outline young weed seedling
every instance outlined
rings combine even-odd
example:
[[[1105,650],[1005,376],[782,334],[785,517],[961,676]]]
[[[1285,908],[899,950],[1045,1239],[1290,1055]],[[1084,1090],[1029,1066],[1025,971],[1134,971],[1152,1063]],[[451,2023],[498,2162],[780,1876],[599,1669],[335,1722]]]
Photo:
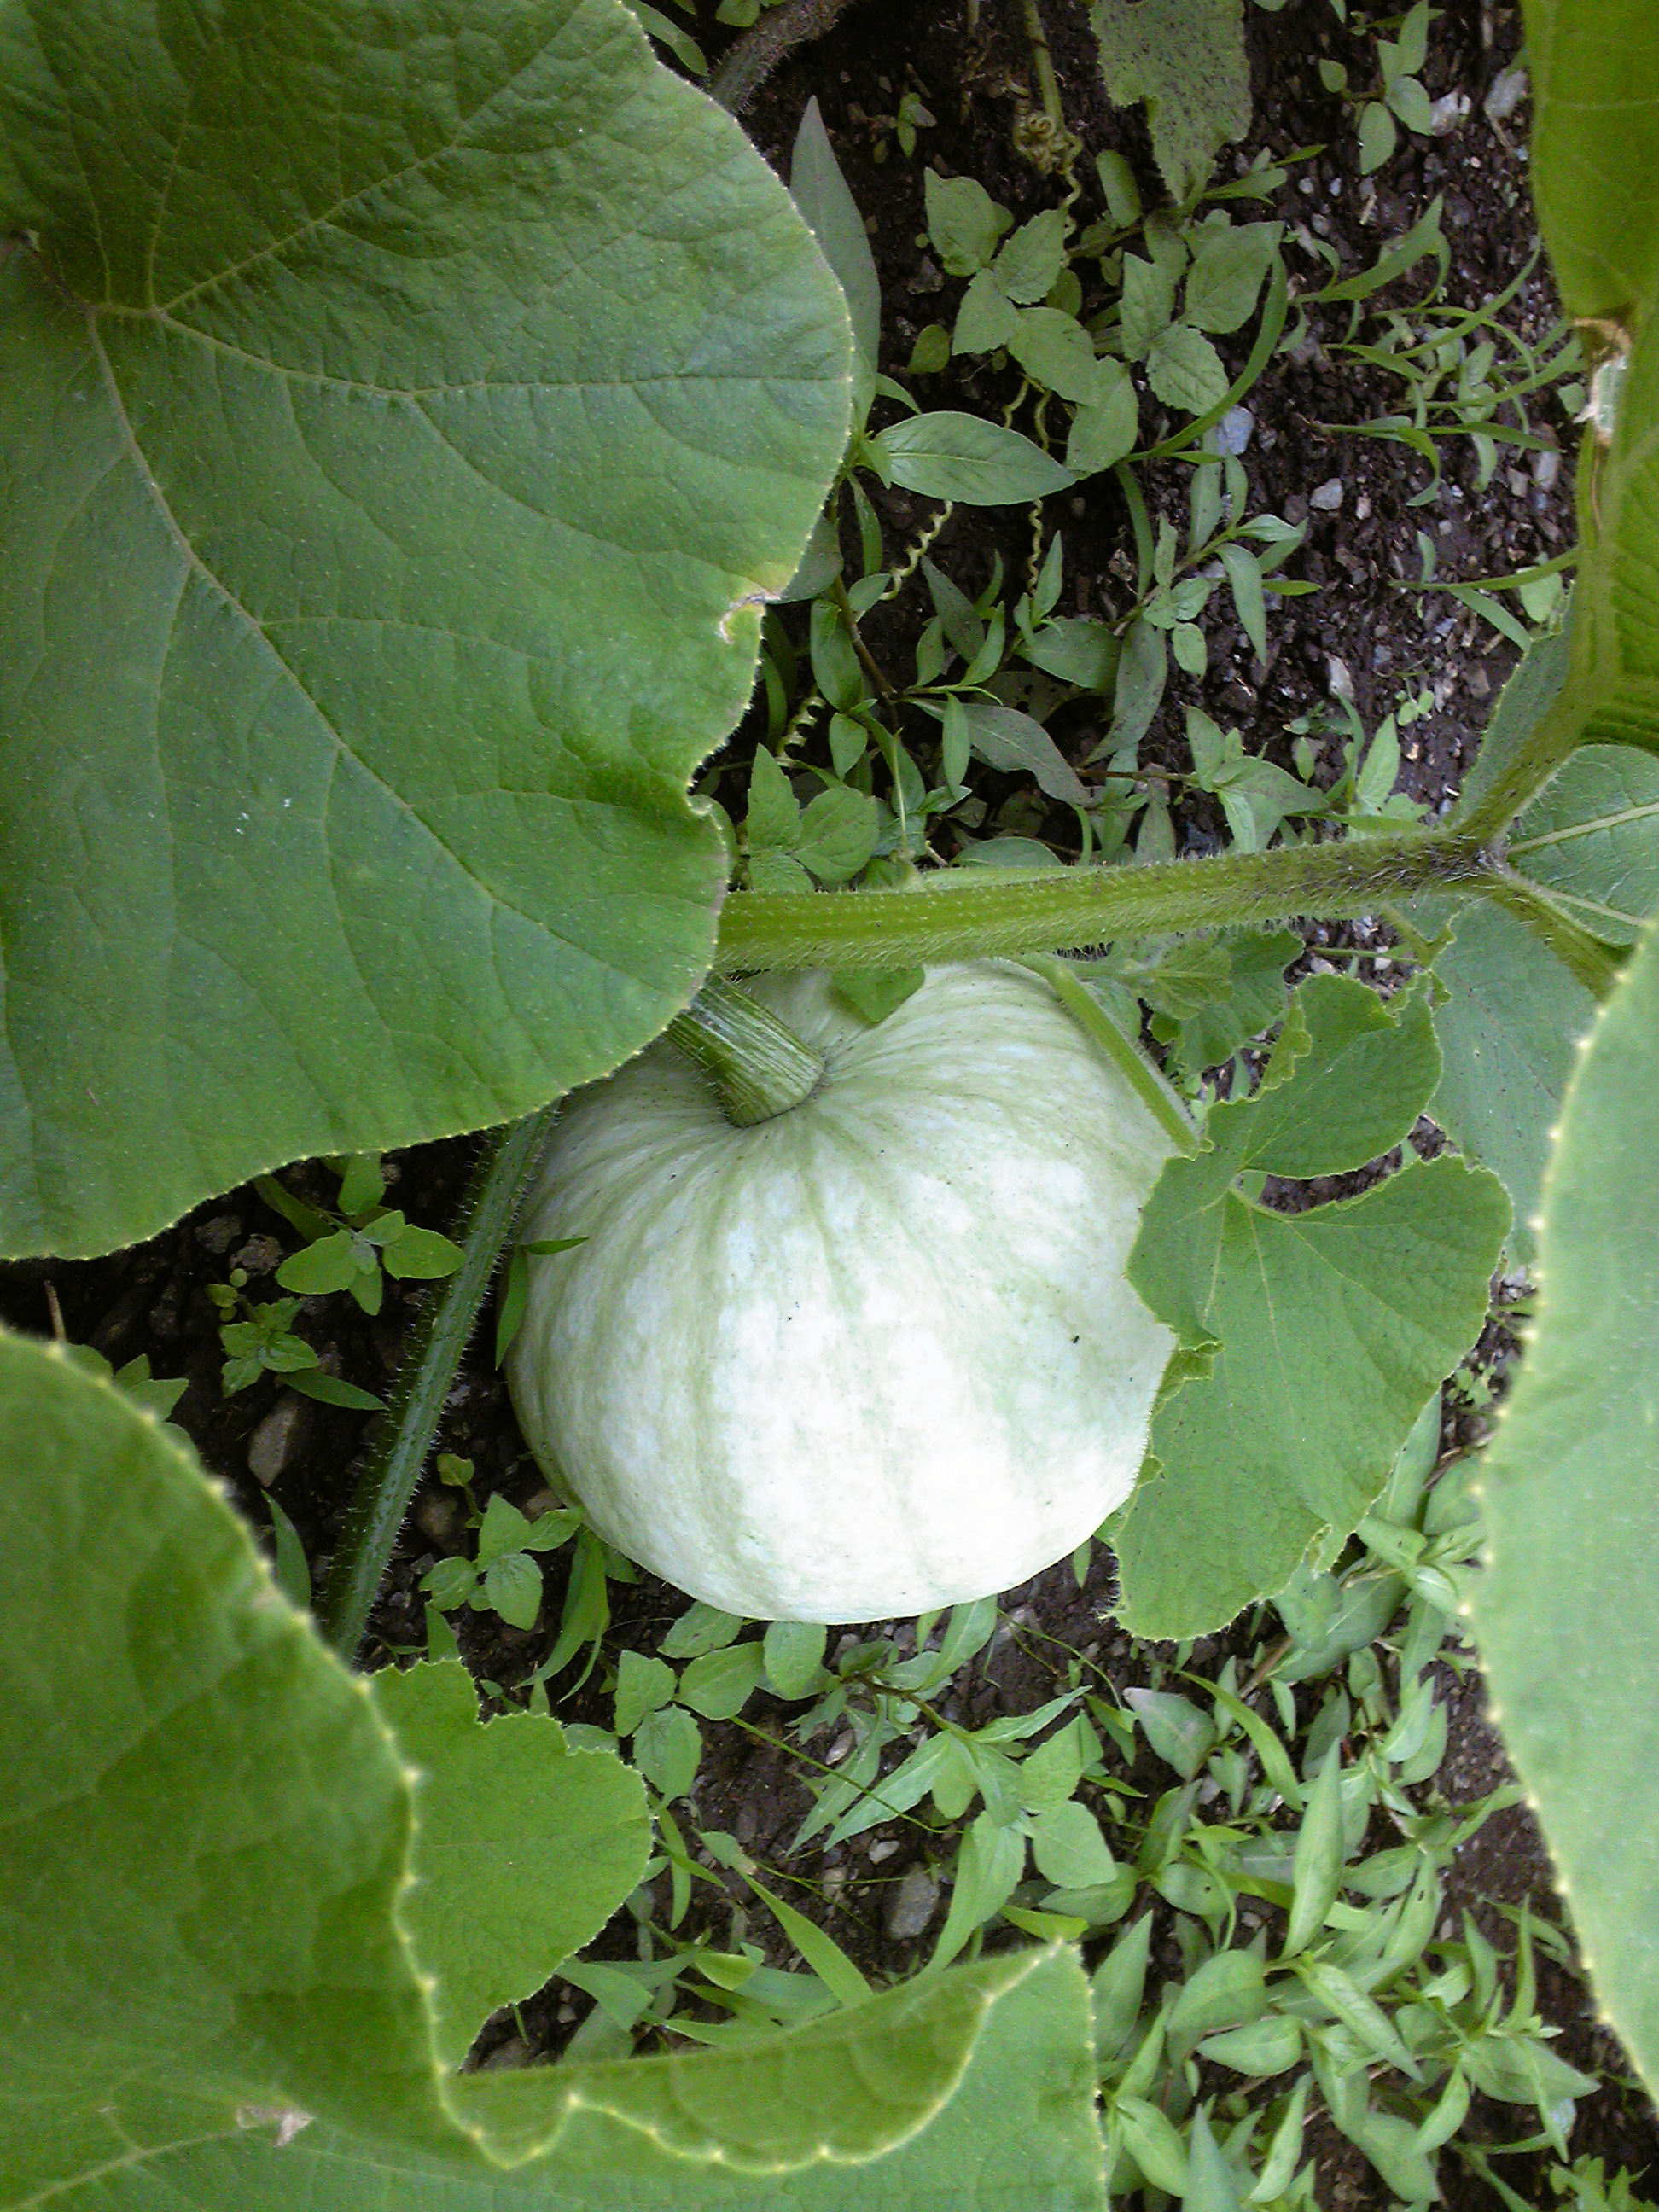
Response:
[[[480,1514],[471,1491],[472,1462],[452,1454],[440,1454],[436,1469],[442,1481],[462,1490],[471,1508],[467,1524],[477,1530],[476,1557],[453,1556],[441,1559],[423,1576],[420,1585],[439,1613],[447,1614],[465,1604],[476,1612],[491,1611],[516,1629],[533,1627],[543,1603],[543,1578],[535,1554],[560,1548],[582,1528],[581,1514],[571,1509],[549,1509],[532,1522],[502,1495],[493,1495]]]
[[[272,1176],[260,1176],[255,1184],[262,1197],[306,1238],[305,1249],[283,1261],[276,1277],[283,1288],[308,1296],[349,1291],[364,1314],[379,1314],[384,1299],[384,1279],[430,1280],[450,1276],[462,1262],[461,1249],[442,1233],[410,1224],[401,1211],[385,1207],[386,1179],[378,1154],[362,1154],[329,1163],[340,1177],[337,1210],[327,1213],[299,1200]]]

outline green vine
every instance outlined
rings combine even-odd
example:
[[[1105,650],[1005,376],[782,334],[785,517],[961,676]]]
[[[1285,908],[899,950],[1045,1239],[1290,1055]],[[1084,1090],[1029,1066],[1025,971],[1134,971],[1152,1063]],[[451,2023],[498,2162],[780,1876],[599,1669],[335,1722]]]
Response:
[[[557,1108],[557,1102],[491,1136],[476,1164],[456,1230],[465,1258],[415,1324],[386,1418],[360,1477],[318,1612],[324,1639],[348,1662],[355,1659],[409,1505],[420,1480],[454,1376],[503,1249],[511,1237]]]
[[[1250,926],[1297,917],[1359,918],[1387,902],[1425,892],[1478,893],[1509,881],[1498,857],[1467,833],[1413,833],[1133,866],[1047,871],[992,881],[952,874],[922,878],[911,888],[829,897],[750,893],[729,897],[721,911],[716,965],[726,973],[824,966],[879,968],[1077,949],[1128,938]]]

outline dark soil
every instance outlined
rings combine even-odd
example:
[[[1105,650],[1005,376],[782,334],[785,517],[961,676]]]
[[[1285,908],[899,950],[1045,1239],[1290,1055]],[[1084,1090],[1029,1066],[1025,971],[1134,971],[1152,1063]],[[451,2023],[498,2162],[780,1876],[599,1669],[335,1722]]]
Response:
[[[1412,677],[1432,688],[1436,709],[1406,735],[1403,787],[1437,808],[1454,796],[1514,653],[1455,601],[1397,588],[1419,574],[1418,531],[1433,535],[1443,577],[1498,574],[1550,557],[1572,542],[1568,454],[1551,489],[1522,461],[1480,491],[1468,441],[1448,442],[1441,491],[1424,507],[1407,504],[1428,478],[1418,456],[1324,427],[1367,422],[1398,402],[1393,382],[1322,350],[1346,335],[1346,311],[1325,311],[1249,398],[1255,424],[1247,458],[1254,507],[1301,521],[1314,488],[1341,479],[1340,507],[1321,512],[1291,571],[1326,588],[1278,607],[1267,663],[1256,661],[1219,595],[1210,610],[1211,669],[1200,681],[1176,676],[1142,759],[1185,768],[1181,705],[1191,701],[1288,767],[1285,725],[1346,683],[1369,731]],[[762,150],[782,167],[805,102],[815,94],[874,243],[884,289],[885,372],[902,381],[920,328],[952,317],[959,289],[931,259],[924,233],[922,167],[977,178],[1023,220],[1057,194],[1012,151],[1012,130],[1030,66],[1018,7],[887,3],[854,7],[831,36],[791,56],[744,117]],[[368,1425],[363,1417],[302,1400],[277,1453],[292,1397],[274,1377],[222,1397],[219,1318],[205,1289],[240,1264],[258,1300],[295,1236],[250,1187],[212,1201],[149,1244],[94,1262],[31,1262],[0,1270],[0,1317],[14,1328],[91,1345],[118,1364],[146,1352],[156,1374],[189,1378],[173,1418],[259,1530],[270,1519],[248,1449],[262,1436],[271,1492],[295,1524],[317,1580],[325,1571]],[[1427,88],[1470,94],[1470,118],[1446,140],[1408,138],[1377,180],[1358,179],[1352,117],[1320,85],[1322,55],[1363,70],[1370,45],[1344,30],[1326,0],[1294,0],[1276,15],[1249,9],[1257,135],[1242,152],[1315,146],[1271,212],[1333,246],[1351,274],[1443,192],[1455,300],[1473,304],[1507,286],[1534,251],[1523,172],[1526,109],[1497,129],[1481,113],[1481,97],[1520,40],[1516,9],[1455,0],[1434,22]],[[784,1709],[757,1695],[739,1725],[708,1725],[693,1816],[780,1869],[820,1885],[788,1890],[872,1975],[898,1977],[916,1966],[930,1936],[896,1942],[884,1929],[884,1901],[930,1847],[919,1823],[886,1823],[842,1850],[782,1857],[811,1802],[799,1752],[781,1743]],[[1069,1649],[1113,1681],[1132,1680],[1130,1644],[1112,1625],[1110,1561],[1100,1550],[1083,1589],[1062,1565],[1012,1595],[999,1640],[945,1694],[946,1713],[976,1724],[1050,1697]],[[1509,1945],[1504,1905],[1559,1917],[1548,1863],[1531,1815],[1520,1807],[1492,1819],[1456,1861],[1450,1900]],[[439,1446],[473,1461],[475,1490],[529,1503],[541,1488],[481,1334],[451,1392]],[[1115,147],[1133,161],[1150,204],[1158,196],[1142,119],[1105,101],[1081,0],[1044,0],[1066,113],[1087,145],[1081,218],[1097,216],[1091,155]],[[1067,558],[1062,611],[1113,614],[1133,596],[1132,538],[1109,477],[1060,501]],[[471,1548],[456,1494],[433,1480],[416,1501],[374,1622],[379,1656],[422,1644],[421,1577],[441,1555]],[[371,1321],[343,1296],[307,1301],[296,1324],[333,1373],[382,1394],[419,1291],[390,1286],[383,1312]],[[524,1633],[465,1610],[456,1617],[467,1662],[490,1683],[521,1684],[551,1644],[562,1595],[563,1555],[552,1555],[541,1622]],[[1507,1772],[1474,1674],[1449,1683],[1451,1740],[1438,1786],[1454,1804],[1491,1790]],[[1017,573],[1030,544],[1024,516],[958,507],[933,550],[942,568],[977,591],[997,551]],[[1612,2089],[1583,2106],[1572,2147],[1640,2170],[1659,2154],[1650,2109]],[[450,1220],[474,1149],[461,1139],[401,1156],[393,1199],[416,1222]],[[1625,2071],[1576,1980],[1550,1966],[1541,1994],[1569,2057]],[[644,1577],[612,1589],[616,1635],[646,1650],[684,1607],[679,1593]],[[1364,2161],[1333,2137],[1322,2160],[1321,2203],[1380,2209],[1389,2201]],[[960,364],[925,383],[924,405],[999,409],[1006,395],[988,367]],[[935,119],[910,161],[877,124],[914,89]],[[556,1989],[521,2009],[532,2052],[557,2048],[573,2017]],[[1534,342],[1557,315],[1541,266],[1507,313]],[[932,512],[925,502],[875,490],[891,547],[900,546]],[[610,1723],[611,1697],[597,1671],[556,1709],[566,1720]],[[739,1887],[699,1888],[690,1922],[726,1937]],[[878,654],[912,634],[918,609],[907,594],[870,631]],[[1147,476],[1148,501],[1185,520],[1186,471]],[[1484,2209],[1496,2200],[1445,2160],[1449,2203]],[[326,1204],[335,1180],[316,1166],[289,1171],[291,1187]],[[1308,291],[1324,281],[1319,260],[1292,242],[1289,266]],[[1493,2141],[1514,2131],[1514,2108],[1492,2108],[1471,2124]],[[1186,823],[1189,847],[1212,842],[1218,824],[1197,808]],[[756,1913],[747,1933],[786,1961],[771,1923]],[[1249,331],[1222,344],[1234,369],[1248,350]],[[1389,295],[1412,300],[1428,280],[1421,270]],[[1536,416],[1571,446],[1559,409]],[[1073,728],[1079,759],[1099,732]]]
[[[1243,732],[1247,750],[1291,764],[1285,724],[1347,689],[1369,732],[1417,678],[1434,690],[1435,710],[1403,735],[1402,790],[1436,806],[1454,797],[1516,652],[1456,601],[1398,588],[1420,576],[1419,531],[1434,538],[1442,580],[1501,575],[1551,558],[1572,544],[1570,425],[1547,401],[1533,416],[1565,448],[1548,489],[1519,454],[1481,490],[1468,439],[1443,442],[1440,489],[1426,507],[1407,504],[1431,481],[1427,463],[1400,446],[1340,433],[1401,407],[1401,385],[1322,350],[1351,337],[1346,308],[1316,310],[1295,359],[1281,354],[1247,402],[1256,424],[1246,457],[1254,508],[1312,526],[1292,573],[1326,589],[1282,603],[1270,622],[1269,660],[1259,663],[1218,594],[1206,621],[1211,666],[1200,680],[1173,673],[1163,708],[1141,753],[1144,764],[1185,769],[1182,707],[1190,702]],[[745,127],[782,173],[805,104],[815,96],[876,250],[883,291],[883,369],[928,407],[999,413],[1014,387],[982,362],[955,360],[941,375],[911,379],[906,364],[921,328],[952,320],[962,283],[944,275],[927,248],[921,170],[975,177],[1023,222],[1060,194],[1014,153],[1012,135],[1030,77],[1019,9],[963,3],[953,8],[855,6],[830,39],[795,51],[744,116]],[[1286,222],[1292,285],[1311,294],[1328,280],[1326,265],[1296,234],[1337,250],[1345,278],[1364,269],[1440,195],[1453,265],[1449,299],[1471,307],[1503,291],[1534,257],[1536,241],[1524,178],[1525,110],[1493,126],[1480,100],[1520,41],[1516,9],[1456,4],[1436,18],[1426,80],[1430,94],[1467,91],[1472,112],[1458,132],[1439,140],[1408,137],[1376,178],[1360,179],[1352,113],[1322,89],[1318,61],[1340,60],[1356,87],[1367,81],[1370,42],[1346,33],[1326,0],[1294,0],[1277,15],[1246,9],[1257,122],[1232,164],[1241,174],[1255,152],[1317,148],[1265,214]],[[1091,163],[1098,151],[1121,150],[1136,168],[1149,207],[1160,197],[1140,110],[1115,110],[1106,98],[1082,0],[1050,0],[1043,13],[1068,119],[1085,142],[1079,222],[1104,214]],[[1133,599],[1133,536],[1109,476],[1049,504],[1066,540],[1066,612],[1114,615]],[[983,585],[997,551],[1016,575],[1029,558],[1030,534],[1019,513],[957,507],[931,556],[971,591]],[[1542,262],[1506,311],[1506,320],[1534,345],[1557,324],[1559,312]],[[929,503],[867,482],[894,545],[907,542],[934,512]],[[910,88],[936,119],[908,162],[880,124]],[[1149,508],[1185,526],[1188,471],[1171,465],[1144,482]],[[912,637],[924,600],[919,585],[884,612],[894,641]],[[1407,307],[1429,289],[1431,262],[1377,296],[1376,305]],[[1243,368],[1251,331],[1218,342],[1231,373]],[[1218,827],[1200,801],[1188,847],[1207,846]],[[1310,510],[1309,494],[1340,478],[1341,507]],[[1152,441],[1178,427],[1146,403],[1140,429]],[[1080,758],[1101,733],[1085,723],[1072,731]],[[866,626],[879,658],[884,634],[875,617]],[[878,401],[875,425],[899,411]],[[1057,815],[1058,843],[1075,835]]]

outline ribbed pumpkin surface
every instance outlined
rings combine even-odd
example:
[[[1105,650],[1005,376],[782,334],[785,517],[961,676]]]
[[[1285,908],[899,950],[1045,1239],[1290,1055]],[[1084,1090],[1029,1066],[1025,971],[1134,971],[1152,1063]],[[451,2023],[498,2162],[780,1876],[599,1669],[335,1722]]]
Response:
[[[901,1616],[1011,1587],[1070,1552],[1131,1490],[1144,1452],[1151,1407],[1173,1340],[1122,1278],[1141,1207],[1170,1146],[1148,1110],[1041,981],[1017,970],[980,964],[937,969],[904,1005],[876,1027],[841,1002],[823,974],[758,978],[746,988],[827,1058],[823,1080],[803,1105],[749,1129],[732,1128],[702,1074],[665,1042],[572,1100],[560,1120],[522,1234],[529,1240],[585,1236],[577,1250],[532,1260],[529,1304],[510,1358],[509,1381],[526,1440],[607,1540],[661,1577],[712,1604],[747,1617],[853,1621]]]

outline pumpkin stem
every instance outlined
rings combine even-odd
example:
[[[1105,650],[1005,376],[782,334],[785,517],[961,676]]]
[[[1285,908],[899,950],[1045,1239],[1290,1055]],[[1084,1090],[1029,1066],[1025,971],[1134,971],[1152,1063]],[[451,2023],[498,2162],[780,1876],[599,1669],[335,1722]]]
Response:
[[[815,1089],[823,1072],[824,1060],[746,992],[711,975],[690,1006],[669,1024],[666,1036],[696,1064],[714,1088],[727,1118],[735,1127],[746,1127],[777,1116],[799,1104]]]

